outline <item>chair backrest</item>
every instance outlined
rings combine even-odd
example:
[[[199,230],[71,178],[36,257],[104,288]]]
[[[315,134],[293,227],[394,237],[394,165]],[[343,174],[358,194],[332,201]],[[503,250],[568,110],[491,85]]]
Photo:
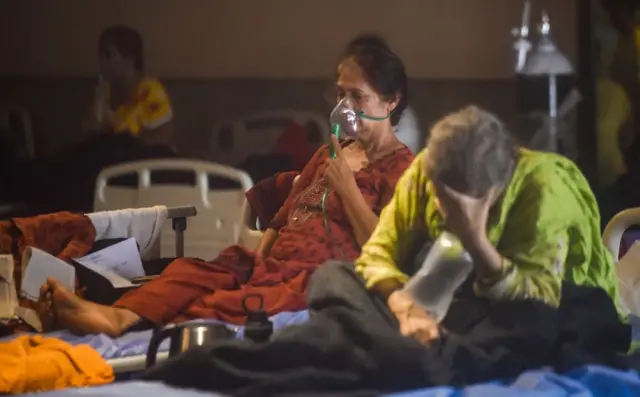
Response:
[[[312,145],[317,146],[328,142],[330,133],[329,125],[326,117],[314,112],[291,110],[272,110],[253,114],[233,120],[219,123],[214,125],[210,139],[208,155],[216,161],[226,164],[238,164],[244,161],[251,154],[266,154],[272,152],[278,138],[290,124],[296,123],[306,128],[309,135],[308,138]]]
[[[10,142],[14,142],[17,146],[18,153],[19,157],[30,159],[35,158],[35,147],[31,119],[28,111],[22,107],[7,105],[0,105],[0,134]]]
[[[259,229],[259,225],[258,220],[252,217],[251,212],[252,214],[250,203],[245,199],[242,216],[243,224],[244,226],[240,235],[238,243],[251,249],[256,249],[259,243],[262,238],[264,233]]]
[[[244,193],[253,186],[251,179],[245,172],[223,165],[196,160],[170,159],[159,159],[155,160],[140,161],[113,166],[102,171],[98,179],[94,205],[94,211],[127,208],[142,208],[157,205],[164,205],[170,207],[192,205],[196,208],[198,215],[188,219],[188,226],[185,235],[185,255],[207,260],[214,259],[221,250],[230,245],[237,243],[243,230],[244,222],[243,217]],[[166,257],[175,256],[175,246],[174,233],[169,222],[163,229],[161,236],[161,256]],[[131,174],[137,175],[137,182],[135,186],[111,186],[108,181]],[[174,175],[169,182],[153,182],[154,176],[163,172],[177,172],[188,175],[188,183]],[[228,182],[219,188],[210,184],[211,178]]]
[[[604,243],[615,259],[619,259],[620,253],[620,249],[624,234],[633,226],[640,225],[640,207],[625,210],[615,215],[607,224],[604,231],[603,236]]]
[[[618,281],[621,300],[625,309],[632,314],[640,317],[640,265],[637,260],[640,260],[640,246],[638,242],[632,243],[628,250],[622,258],[620,258],[620,247],[626,232],[633,226],[640,225],[640,208],[632,208],[623,211],[614,216],[605,228],[603,238],[605,245],[618,263],[616,267],[616,273]]]

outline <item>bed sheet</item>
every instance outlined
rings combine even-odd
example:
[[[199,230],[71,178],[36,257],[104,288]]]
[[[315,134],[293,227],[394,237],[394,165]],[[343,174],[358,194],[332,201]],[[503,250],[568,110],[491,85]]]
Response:
[[[47,336],[61,339],[73,345],[82,344],[88,344],[98,351],[102,357],[108,360],[113,359],[131,357],[141,355],[146,355],[149,340],[152,332],[151,331],[131,332],[117,338],[111,338],[105,335],[76,336],[67,331],[60,331],[48,333]],[[307,310],[296,312],[284,312],[271,317],[271,321],[274,323],[274,329],[279,329],[291,325],[299,324],[307,321],[309,315]],[[634,347],[640,345],[640,318],[633,316],[629,316],[629,322],[632,326],[633,332]],[[242,326],[232,325],[228,325],[232,328],[237,331],[237,338],[243,338],[244,330]],[[168,341],[166,341],[159,347],[159,352],[164,352],[168,351]],[[18,335],[13,335],[5,338],[0,338],[0,343],[10,340]]]
[[[68,331],[59,331],[46,334],[46,336],[58,338],[67,342],[73,345],[84,344],[88,344],[101,354],[104,359],[108,360],[120,358],[132,357],[146,354],[152,330],[147,331],[131,332],[117,338],[111,338],[103,334],[97,335],[77,336],[72,334]],[[303,323],[308,320],[308,311],[304,310],[299,312],[283,312],[271,317],[275,330],[291,325]],[[239,338],[244,338],[244,326],[239,326],[226,324],[237,332],[236,336]],[[159,347],[159,352],[164,352],[168,351],[169,341],[167,340]],[[10,340],[19,335],[14,335],[0,339],[0,343]],[[218,321],[212,322],[224,323]]]
[[[599,366],[588,366],[573,371],[565,375],[558,375],[549,370],[527,371],[513,381],[507,382],[494,382],[471,386],[461,389],[455,389],[447,387],[436,387],[386,395],[390,397],[501,397],[608,397],[612,396],[621,397],[640,396],[640,378],[637,372],[630,371],[625,372]],[[176,396],[193,397],[218,397],[222,394],[176,389],[157,383],[134,382],[116,383],[108,386],[52,392],[37,394],[42,397],[81,396],[96,397],[132,397],[140,395],[153,395],[157,397],[172,397]]]

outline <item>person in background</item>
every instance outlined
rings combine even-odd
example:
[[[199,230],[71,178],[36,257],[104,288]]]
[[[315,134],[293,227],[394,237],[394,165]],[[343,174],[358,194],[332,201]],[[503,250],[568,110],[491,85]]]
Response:
[[[284,204],[271,221],[256,250],[237,245],[225,248],[216,259],[209,261],[181,258],[169,264],[159,277],[127,293],[112,306],[102,306],[78,298],[53,279],[41,288],[40,312],[45,324],[50,324],[49,319],[58,319],[58,324],[79,333],[105,333],[112,336],[119,335],[140,323],[151,323],[157,326],[200,318],[216,319],[236,323],[245,322],[240,302],[248,294],[261,294],[264,298],[264,310],[271,315],[284,311],[294,311],[306,308],[306,287],[310,276],[325,261],[336,258],[354,261],[375,227],[380,211],[391,199],[397,181],[413,159],[411,151],[397,139],[393,130],[407,105],[407,80],[403,63],[397,55],[379,46],[348,47],[340,58],[336,76],[337,102],[348,95],[359,111],[374,118],[362,121],[356,138],[339,142],[335,137],[331,137],[337,158],[331,159],[328,144],[318,149],[297,180]]]
[[[157,145],[171,145],[173,130],[173,111],[170,100],[162,84],[157,79],[145,76],[143,48],[143,41],[141,35],[131,27],[120,25],[106,27],[100,35],[98,45],[99,65],[98,84],[95,90],[90,116],[85,123],[85,129],[92,132],[113,133],[128,133],[146,143]]]
[[[595,30],[600,61],[599,65],[605,68],[602,72],[611,82],[616,83],[623,89],[631,104],[633,118],[633,143],[624,152],[626,165],[632,173],[637,173],[640,168],[640,79],[638,64],[639,50],[638,33],[640,29],[634,20],[634,16],[637,12],[638,4],[637,0],[600,0]]]
[[[22,161],[11,166],[9,176],[1,177],[7,186],[2,196],[5,201],[22,203],[28,208],[31,215],[68,210],[82,212],[92,212],[96,177],[102,169],[115,164],[151,158],[169,158],[179,156],[173,145],[173,112],[169,98],[162,84],[158,80],[144,76],[143,42],[139,33],[130,27],[118,25],[105,28],[100,36],[98,45],[99,63],[99,78],[89,116],[83,123],[85,133],[81,142],[70,146],[52,156],[31,161]]]
[[[596,10],[597,19],[595,33],[601,47],[599,51],[602,63],[607,65],[607,72],[613,80],[617,82],[630,91],[632,98],[639,87],[638,74],[638,54],[634,16],[638,7],[637,0],[600,0],[600,8]]]
[[[597,174],[598,199],[603,229],[613,216],[624,209],[640,205],[640,185],[638,181],[638,170],[640,170],[640,117],[640,83],[638,79],[637,42],[633,18],[637,5],[635,0],[600,0],[596,5],[595,45],[597,57],[597,79],[596,83],[597,107]]]
[[[356,270],[364,279],[368,288],[382,295],[397,318],[402,333],[426,343],[438,336],[437,323],[401,288],[414,271],[409,268],[413,263],[412,253],[417,252],[425,243],[435,240],[444,229],[457,236],[470,255],[474,265],[473,292],[477,296],[496,300],[537,299],[555,307],[559,304],[563,279],[578,285],[602,287],[620,309],[614,260],[604,245],[600,233],[598,206],[587,181],[574,163],[558,154],[531,151],[518,147],[503,123],[493,115],[473,105],[443,118],[432,128],[426,149],[421,152],[398,182],[393,199],[382,212],[377,226],[355,263]]]
[[[610,78],[608,71],[609,64],[598,63],[598,76],[596,82],[597,108],[597,156],[598,183],[599,189],[607,189],[616,183],[618,179],[628,171],[624,156],[624,152],[630,148],[634,141],[633,126],[633,107],[625,89],[619,84]],[[602,63],[610,58],[599,58]]]

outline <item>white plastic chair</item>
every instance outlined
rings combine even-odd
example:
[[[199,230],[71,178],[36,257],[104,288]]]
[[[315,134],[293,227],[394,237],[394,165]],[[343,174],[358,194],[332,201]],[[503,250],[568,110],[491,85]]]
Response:
[[[157,205],[172,207],[192,205],[196,208],[198,216],[188,219],[188,226],[185,232],[185,256],[197,257],[207,260],[214,259],[222,249],[238,242],[244,230],[243,210],[246,192],[253,184],[250,177],[243,171],[223,165],[195,160],[173,159],[158,159],[156,160],[140,161],[116,165],[103,170],[98,177],[94,205],[94,211],[130,208],[142,208]],[[156,171],[185,171],[194,173],[196,182],[195,186],[173,183],[152,183],[151,176]],[[171,237],[173,233],[170,225],[165,225],[161,237],[161,256],[172,256],[175,251],[175,242]],[[238,183],[240,188],[211,190],[209,186],[209,176],[221,177]],[[108,185],[110,180],[129,174],[137,174],[138,183],[136,187],[123,187]]]
[[[603,235],[604,243],[616,260],[618,259],[623,235],[631,226],[640,225],[640,207],[625,210],[615,215],[608,223],[605,228]]]
[[[640,243],[634,243],[628,250],[624,257],[620,258],[616,267],[616,273],[618,280],[621,300],[623,305],[628,312],[637,316],[640,316]],[[618,260],[623,235],[629,228],[636,225],[640,225],[640,208],[632,208],[623,211],[614,216],[605,228],[603,239],[606,246],[616,260]]]
[[[266,154],[272,151],[278,138],[292,122],[303,126],[310,126],[317,134],[310,136],[310,142],[316,146],[329,142],[330,130],[327,117],[314,112],[291,110],[272,110],[253,114],[214,125],[210,139],[208,156],[223,164],[239,164],[252,154]]]
[[[0,133],[7,134],[10,139],[17,139],[19,154],[23,157],[29,159],[35,158],[35,147],[31,119],[28,111],[21,107],[2,104],[0,106]],[[19,131],[13,130],[11,124],[12,118],[18,121],[19,127],[18,125]]]
[[[258,224],[251,216],[251,208],[248,201],[246,199],[243,208],[243,213],[242,218],[244,227],[239,239],[238,243],[251,249],[256,249],[259,243],[263,236],[263,232],[257,228]]]

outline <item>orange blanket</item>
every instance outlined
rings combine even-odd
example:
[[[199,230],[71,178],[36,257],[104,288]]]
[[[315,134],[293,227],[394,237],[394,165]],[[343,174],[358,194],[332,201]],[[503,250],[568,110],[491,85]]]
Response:
[[[113,370],[96,351],[87,345],[72,346],[55,338],[47,338],[38,336],[21,336],[9,342],[0,344],[0,361],[2,369],[0,371],[0,393],[16,394],[56,390],[71,387],[77,387],[101,385],[109,383],[114,380]]]

